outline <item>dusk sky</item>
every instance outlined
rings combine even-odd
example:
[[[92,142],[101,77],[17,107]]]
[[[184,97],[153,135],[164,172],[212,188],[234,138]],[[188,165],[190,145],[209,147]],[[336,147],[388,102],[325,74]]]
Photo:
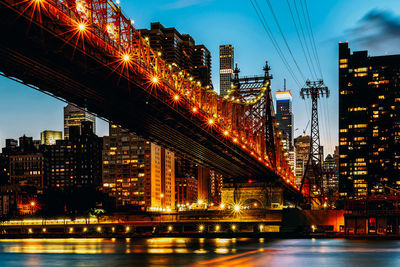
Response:
[[[191,34],[197,44],[204,44],[212,53],[213,66],[212,76],[214,87],[219,92],[219,44],[233,44],[235,48],[235,60],[238,64],[242,75],[252,75],[261,74],[265,59],[269,61],[274,78],[272,82],[273,93],[283,87],[283,79],[287,78],[287,88],[291,90],[293,95],[293,109],[295,125],[295,136],[300,135],[309,121],[310,107],[309,99],[306,104],[299,96],[300,89],[290,76],[259,21],[250,1],[226,0],[188,0],[166,1],[149,0],[143,1],[121,0],[121,6],[126,16],[134,20],[137,28],[149,28],[151,22],[159,21],[166,27],[176,27],[179,32]],[[350,50],[369,50],[370,56],[400,53],[400,4],[398,0],[359,0],[345,1],[333,0],[327,1],[307,0],[309,11],[325,83],[331,91],[331,98],[322,100],[322,108],[320,114],[321,141],[325,148],[325,153],[332,153],[337,142],[338,130],[338,87],[337,61],[339,41],[349,41]],[[7,79],[0,77],[0,147],[4,147],[4,138],[17,138],[25,134],[39,140],[41,130],[63,130],[63,102]],[[311,78],[290,14],[286,0],[270,0],[294,56],[305,76]],[[267,5],[267,1],[258,0],[266,19],[275,37],[296,75],[301,80],[300,76],[285,46],[278,29]],[[108,134],[108,124],[98,120],[97,134],[101,136]],[[294,0],[289,0],[292,6]]]

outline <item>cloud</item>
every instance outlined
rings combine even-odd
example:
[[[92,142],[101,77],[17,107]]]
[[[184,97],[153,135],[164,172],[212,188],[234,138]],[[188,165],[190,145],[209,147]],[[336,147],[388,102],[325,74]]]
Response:
[[[368,49],[372,49],[376,50],[392,48],[394,44],[396,48],[400,40],[400,17],[390,11],[377,9],[371,9],[364,17],[360,19],[355,27],[350,29],[345,32],[349,39],[357,44],[362,46]]]
[[[170,9],[178,9],[194,6],[211,2],[213,0],[177,0],[167,5],[165,5],[165,8]]]

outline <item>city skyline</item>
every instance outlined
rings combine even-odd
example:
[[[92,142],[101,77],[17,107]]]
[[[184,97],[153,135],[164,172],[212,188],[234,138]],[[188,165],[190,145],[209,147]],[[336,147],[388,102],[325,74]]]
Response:
[[[252,0],[248,1],[204,0],[138,1],[116,0],[0,0],[1,39],[0,46],[0,237],[1,266],[28,265],[51,266],[56,259],[59,265],[164,266],[333,266],[344,262],[350,266],[396,266],[400,258],[394,249],[400,233],[400,2],[396,0],[374,0],[328,1],[306,0]]]
[[[220,44],[231,43],[235,46],[235,58],[243,75],[261,74],[264,61],[268,59],[272,68],[271,72],[274,76],[272,83],[273,92],[283,88],[283,78],[289,79],[287,88],[293,92],[293,112],[295,116],[295,137],[300,135],[307,124],[309,112],[303,112],[305,107],[310,108],[310,104],[301,100],[298,94],[300,88],[294,84],[263,30],[250,3],[225,5],[220,1],[204,1],[200,3],[196,1],[183,2],[179,1],[164,5],[157,1],[149,1],[145,3],[130,3],[122,0],[121,5],[128,17],[134,20],[137,28],[150,28],[150,22],[159,21],[167,27],[175,27],[181,32],[190,34],[198,41],[210,49],[213,61],[212,76],[214,87],[218,92],[219,78],[218,50]],[[391,45],[393,41],[398,40],[398,36],[388,29],[396,28],[400,11],[400,5],[394,1],[387,1],[377,9],[374,2],[370,1],[354,1],[347,3],[337,1],[329,3],[309,3],[310,14],[313,24],[316,41],[326,84],[332,90],[331,99],[321,101],[326,108],[321,113],[321,140],[327,154],[332,154],[337,141],[338,118],[336,112],[329,112],[333,109],[337,111],[337,53],[339,41],[350,41],[354,50],[369,50],[372,55],[399,53],[399,49]],[[0,124],[10,126],[0,128],[0,143],[3,144],[6,138],[13,138],[25,134],[38,140],[41,130],[62,130],[62,108],[65,104],[55,99],[4,78],[0,78]],[[300,64],[305,64],[286,3],[272,3],[276,12],[282,11],[279,21],[292,49],[298,54],[296,58]],[[283,42],[279,37],[279,32],[273,20],[269,17],[268,22],[278,42],[283,46]],[[107,135],[108,123],[99,122],[97,134],[100,136]],[[375,45],[370,42],[376,35],[387,41],[385,45]],[[352,16],[344,16],[347,10],[353,10]],[[263,13],[269,14],[268,6],[263,6]],[[355,33],[360,33],[355,40],[351,38]],[[207,27],[208,23],[219,26]],[[344,19],[338,20],[337,14]],[[235,20],[227,20],[234,16]],[[230,21],[229,25],[222,21]]]

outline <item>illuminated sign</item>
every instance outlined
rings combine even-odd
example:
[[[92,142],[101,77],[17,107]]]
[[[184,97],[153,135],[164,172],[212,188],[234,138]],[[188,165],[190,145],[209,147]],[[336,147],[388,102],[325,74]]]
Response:
[[[233,73],[233,69],[221,69],[220,72],[220,74],[232,74]]]
[[[292,100],[292,95],[290,91],[277,91],[276,94],[276,99],[279,100]]]

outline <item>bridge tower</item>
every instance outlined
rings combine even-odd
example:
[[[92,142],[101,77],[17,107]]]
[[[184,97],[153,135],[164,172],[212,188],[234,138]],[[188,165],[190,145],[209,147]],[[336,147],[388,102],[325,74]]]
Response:
[[[323,80],[313,81],[306,80],[306,87],[301,89],[300,94],[303,99],[307,98],[311,98],[312,105],[311,120],[310,149],[306,167],[305,168],[300,188],[301,193],[303,189],[309,205],[312,199],[323,199],[324,192],[323,191],[322,158],[323,156],[320,147],[319,120],[318,119],[318,101],[320,97],[329,97],[329,89],[324,84]]]

